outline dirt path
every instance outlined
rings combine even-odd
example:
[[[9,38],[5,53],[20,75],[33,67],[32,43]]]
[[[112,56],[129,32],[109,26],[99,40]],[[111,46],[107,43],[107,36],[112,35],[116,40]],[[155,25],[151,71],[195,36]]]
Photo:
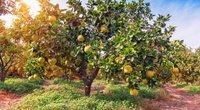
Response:
[[[194,94],[190,94],[186,92],[187,90],[183,88],[178,88],[171,86],[173,85],[167,84],[166,83],[165,88],[169,94],[169,96],[165,99],[152,100],[148,102],[149,107],[148,110],[200,110],[200,95]],[[147,109],[146,106],[145,108]]]
[[[10,110],[10,107],[15,104],[21,100],[22,95],[17,95],[13,93],[10,92],[0,91],[0,110]]]

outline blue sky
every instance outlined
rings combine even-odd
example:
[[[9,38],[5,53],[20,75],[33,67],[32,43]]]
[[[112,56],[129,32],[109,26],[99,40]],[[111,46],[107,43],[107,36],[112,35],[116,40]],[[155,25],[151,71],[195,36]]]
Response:
[[[151,4],[151,9],[154,14],[160,14],[164,15],[168,14],[172,15],[171,19],[168,23],[168,25],[172,25],[177,26],[176,32],[174,34],[172,38],[173,39],[177,39],[184,40],[184,42],[187,46],[192,48],[196,48],[200,46],[200,0],[145,0],[145,2],[150,2]],[[34,15],[38,9],[39,8],[37,3],[36,0],[22,0],[30,4],[32,9],[31,14]],[[12,16],[8,15],[6,16],[1,16],[0,18],[6,20],[6,25],[9,26],[14,18]],[[66,0],[51,0],[51,2],[55,3],[59,3],[61,8],[66,8],[66,3],[65,5]],[[88,0],[84,0],[82,2],[84,3]],[[130,1],[132,0],[127,0]]]
[[[153,13],[156,14],[165,14],[163,15],[169,14],[172,16],[170,22],[169,20],[168,24],[171,25],[177,26],[176,32],[174,34],[172,39],[177,39],[184,40],[184,42],[187,46],[192,48],[196,48],[200,46],[200,0],[144,0],[151,3],[151,8]]]

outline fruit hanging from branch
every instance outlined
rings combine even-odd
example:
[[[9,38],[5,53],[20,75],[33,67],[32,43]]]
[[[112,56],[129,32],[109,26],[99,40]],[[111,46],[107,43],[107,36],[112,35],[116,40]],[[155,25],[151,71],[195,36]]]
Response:
[[[148,78],[152,78],[153,77],[155,72],[153,71],[148,71],[147,70],[146,75]]]
[[[83,35],[79,35],[77,39],[79,42],[83,42],[85,39]]]
[[[124,73],[130,74],[133,70],[133,69],[130,65],[126,65],[125,67],[124,65]]]
[[[172,73],[174,74],[178,74],[179,73],[179,69],[175,67],[176,68],[172,68]]]

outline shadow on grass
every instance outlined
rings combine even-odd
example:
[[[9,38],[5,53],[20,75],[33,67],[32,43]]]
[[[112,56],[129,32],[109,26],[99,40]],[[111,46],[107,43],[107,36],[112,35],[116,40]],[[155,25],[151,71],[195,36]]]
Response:
[[[174,87],[183,88],[188,86],[188,84],[178,84]]]
[[[65,85],[69,85],[69,86],[78,88],[83,87],[83,81],[81,80],[69,80],[62,78],[56,78],[52,80],[53,84],[58,84]]]
[[[12,93],[20,94],[24,94],[33,92],[35,89],[39,89],[43,87],[42,86],[44,82],[43,80],[32,80],[30,81],[26,79],[15,79],[11,78],[13,79],[7,79],[4,83],[0,82],[0,90],[5,91],[14,92]]]

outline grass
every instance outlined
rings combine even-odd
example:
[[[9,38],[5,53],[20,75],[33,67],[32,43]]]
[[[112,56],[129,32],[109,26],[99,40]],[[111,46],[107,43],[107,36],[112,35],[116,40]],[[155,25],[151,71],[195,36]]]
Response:
[[[134,97],[130,96],[129,92],[129,88],[128,88],[122,84],[117,84],[109,83],[103,80],[95,80],[93,85],[97,86],[100,85],[104,85],[105,88],[101,88],[101,90],[95,89],[95,94],[89,97],[83,95],[83,81],[69,81],[64,79],[56,78],[52,80],[50,84],[43,88],[44,81],[31,81],[24,79],[18,79],[12,78],[6,80],[5,83],[0,83],[0,90],[13,92],[17,94],[27,94],[17,105],[13,106],[13,110],[20,110],[24,109],[31,110],[133,110],[138,108],[143,107],[144,99],[153,99],[164,98],[168,95],[164,89],[160,88],[150,88],[144,85],[140,88],[138,97]],[[189,93],[200,94],[200,86],[194,85],[190,86],[186,84],[177,84],[176,87],[182,87],[187,88]]]
[[[129,95],[129,89],[126,87],[122,85],[118,85],[108,84],[107,82],[103,81],[98,81],[98,80],[94,82],[94,85],[97,85],[101,83],[105,83],[106,85],[105,90],[104,88],[104,93],[97,93],[89,97],[84,96],[83,93],[83,85],[82,81],[69,81],[61,79],[56,79],[52,80],[53,84],[51,85],[46,89],[38,89],[31,94],[30,94],[23,98],[21,102],[14,107],[14,110],[28,109],[35,110],[133,110],[137,108],[142,102],[143,101],[142,97],[149,98],[156,98],[156,89],[151,89],[147,87],[143,87],[140,91],[140,93],[141,93],[139,97],[133,97]],[[153,91],[155,92],[150,92]]]
[[[87,97],[83,95],[83,91],[81,91],[82,87],[82,82],[80,81],[68,81],[61,79],[55,79],[51,82],[54,84],[50,86],[46,89],[39,89],[30,94],[23,98],[21,102],[13,108],[16,110],[26,109],[37,110],[88,110],[119,110],[123,109],[130,110],[137,108],[136,107],[137,98],[131,97],[127,91],[128,89],[124,87],[120,86],[108,86],[107,89],[110,89],[113,93],[110,97],[109,94],[96,94],[92,96],[88,97]]]
[[[188,87],[189,88],[188,92],[191,93],[196,94],[200,94],[200,86],[193,86],[195,85]]]
[[[194,94],[200,94],[200,86],[198,85],[194,85],[182,84],[179,84],[175,85],[175,87],[186,88],[187,90],[187,92]]]
[[[10,79],[6,79],[6,81],[4,83],[0,82],[0,90],[4,91],[8,91],[18,94],[24,94],[33,92],[34,90],[42,88],[43,82],[45,81],[39,80],[41,81],[35,80],[30,81],[26,79],[8,78]]]

